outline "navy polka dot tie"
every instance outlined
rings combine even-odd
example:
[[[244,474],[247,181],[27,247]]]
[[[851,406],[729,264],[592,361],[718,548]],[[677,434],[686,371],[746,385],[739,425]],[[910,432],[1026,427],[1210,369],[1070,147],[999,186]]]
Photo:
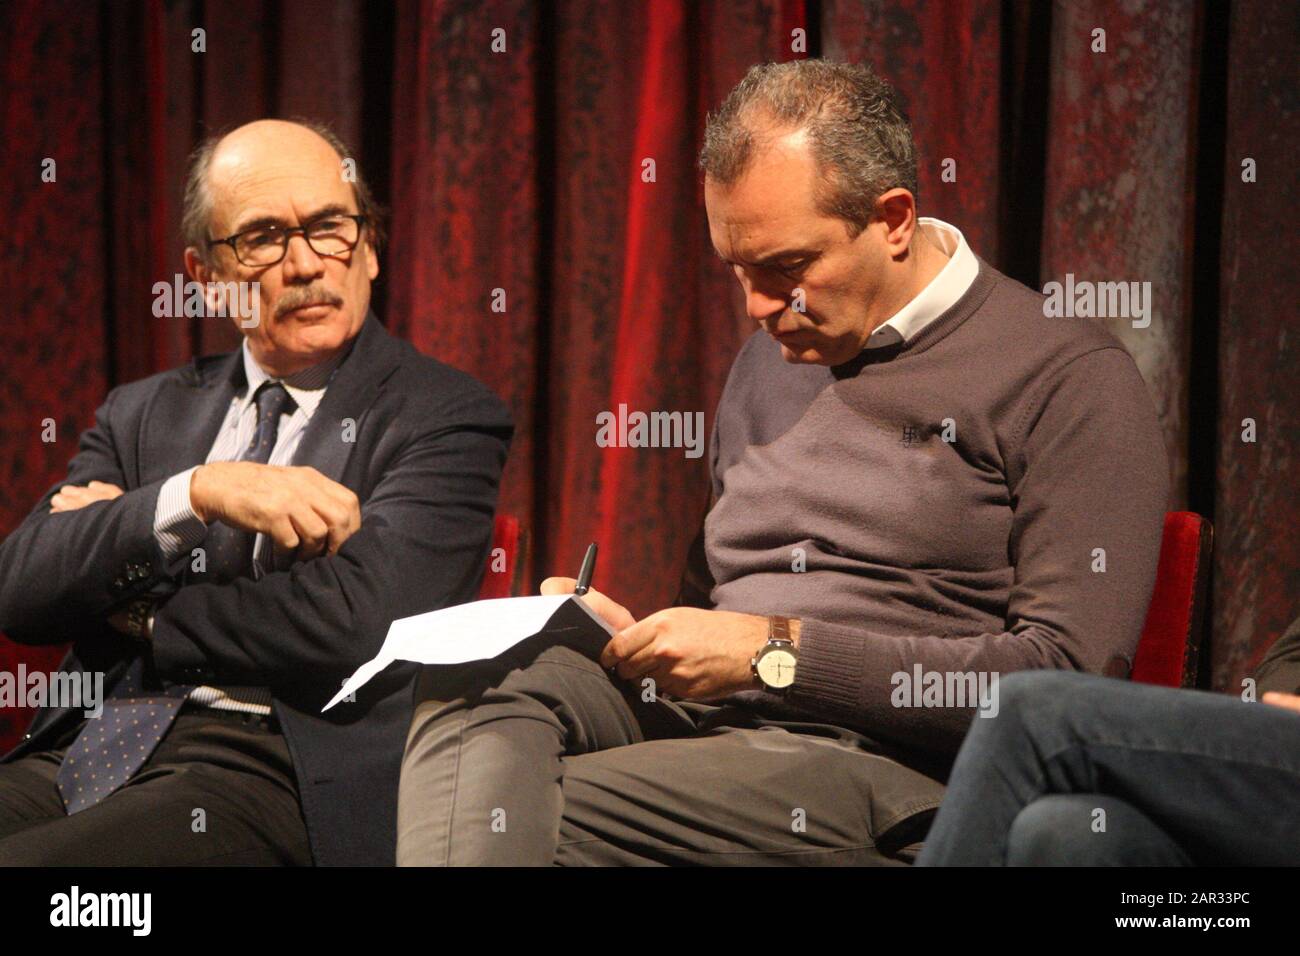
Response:
[[[148,758],[171,725],[191,688],[180,685],[146,696],[143,686],[143,660],[137,656],[104,704],[102,715],[89,720],[67,751],[56,777],[57,786],[69,815],[95,805],[125,783]]]
[[[174,721],[193,686],[176,684],[163,690],[145,691],[143,659],[136,657],[105,702],[102,715],[89,721],[67,750],[55,780],[69,815],[95,805],[124,784],[148,759]],[[252,572],[254,534],[214,522],[203,542],[208,571],[189,580],[225,583]],[[297,406],[280,382],[266,382],[259,388],[256,398],[258,419],[254,436],[239,460],[267,464],[275,445],[281,416]]]

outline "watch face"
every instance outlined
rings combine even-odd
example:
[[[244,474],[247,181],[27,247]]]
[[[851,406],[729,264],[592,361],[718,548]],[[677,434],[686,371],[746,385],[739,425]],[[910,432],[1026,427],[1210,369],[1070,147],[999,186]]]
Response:
[[[761,679],[766,686],[774,688],[784,688],[789,686],[794,682],[797,657],[789,651],[781,648],[777,648],[766,652],[757,661],[756,668]]]

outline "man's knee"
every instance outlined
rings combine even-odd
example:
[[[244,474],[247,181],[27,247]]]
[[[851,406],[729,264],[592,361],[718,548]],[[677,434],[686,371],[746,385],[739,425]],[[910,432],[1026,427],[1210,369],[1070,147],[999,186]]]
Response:
[[[571,720],[603,722],[609,713],[623,718],[628,707],[624,694],[598,663],[567,647],[551,646],[532,659],[521,662],[484,691],[472,706],[505,713],[535,713],[543,710],[562,716],[566,723]]]
[[[1011,866],[1081,866],[1184,865],[1187,858],[1173,841],[1139,810],[1122,800],[1097,794],[1047,795],[1029,804],[1016,817],[1009,832],[1007,862]]]
[[[998,682],[999,716],[1008,713],[1013,714],[1018,722],[1032,722],[1067,708],[1062,704],[1063,698],[1078,692],[1081,685],[1089,682],[1089,676],[1075,672],[1052,670],[1024,670],[1002,676]]]
[[[534,655],[507,654],[500,658],[465,668],[425,668],[417,687],[417,701],[448,702],[461,701],[474,707],[495,691],[541,698],[552,698],[577,689],[601,688],[610,684],[609,678],[599,664],[576,651],[562,646],[551,646]]]
[[[997,738],[1020,740],[1071,728],[1081,714],[1087,715],[1089,705],[1084,701],[1120,682],[1071,671],[1047,670],[1028,670],[1010,673],[998,680],[996,717],[978,717],[972,722],[971,736],[980,735],[982,739]]]

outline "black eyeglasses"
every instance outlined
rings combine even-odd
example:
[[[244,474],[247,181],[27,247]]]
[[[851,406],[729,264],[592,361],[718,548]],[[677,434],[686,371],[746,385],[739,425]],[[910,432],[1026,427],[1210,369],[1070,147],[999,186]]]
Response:
[[[301,234],[312,250],[319,256],[338,256],[352,251],[360,240],[361,230],[367,219],[365,215],[329,214],[298,227],[284,227],[273,225],[258,226],[225,238],[208,240],[208,248],[228,244],[241,264],[261,268],[279,263],[287,253],[289,239],[296,234]]]

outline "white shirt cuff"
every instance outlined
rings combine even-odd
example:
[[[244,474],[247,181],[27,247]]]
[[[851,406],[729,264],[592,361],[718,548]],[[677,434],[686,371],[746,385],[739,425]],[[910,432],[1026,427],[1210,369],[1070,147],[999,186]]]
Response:
[[[161,486],[157,501],[153,530],[155,539],[166,561],[172,560],[183,552],[198,546],[207,533],[207,526],[193,511],[189,490],[191,478],[196,466],[168,478]]]

